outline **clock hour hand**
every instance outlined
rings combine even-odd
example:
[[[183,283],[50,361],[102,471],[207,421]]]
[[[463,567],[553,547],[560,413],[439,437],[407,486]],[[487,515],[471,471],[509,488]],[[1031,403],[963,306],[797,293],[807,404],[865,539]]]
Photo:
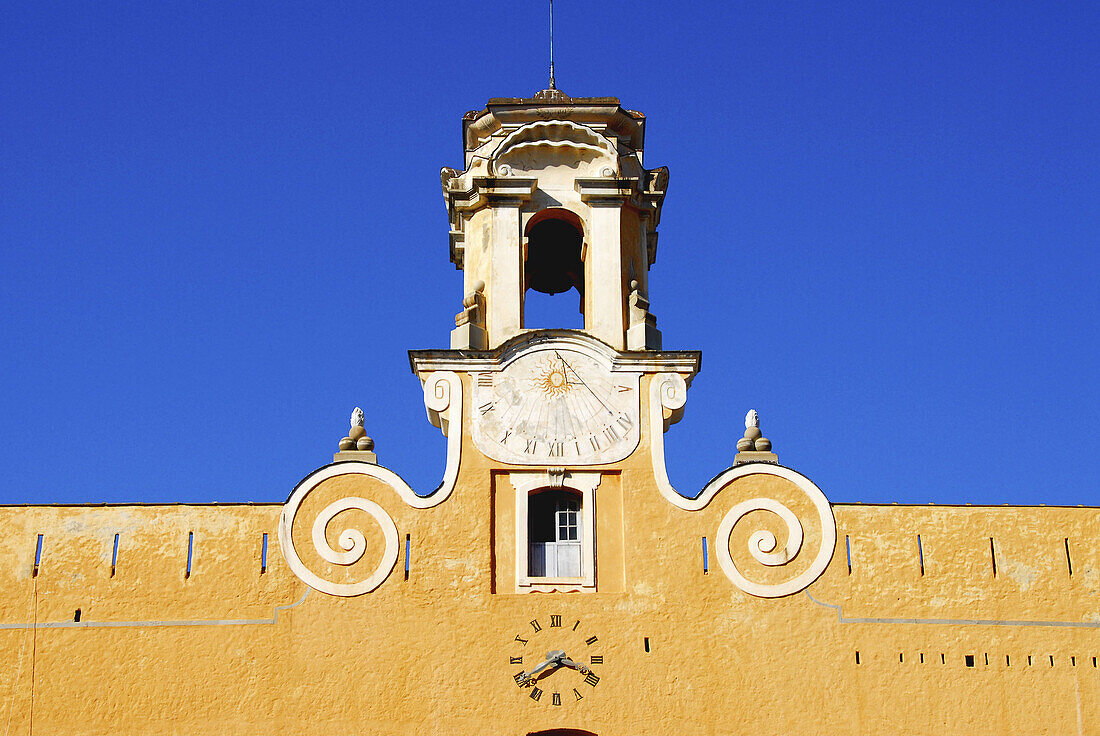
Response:
[[[561,650],[556,650],[548,652],[544,661],[535,667],[529,672],[522,673],[519,681],[521,685],[525,685],[534,681],[536,675],[542,671],[552,666],[557,666],[565,656],[565,652]]]

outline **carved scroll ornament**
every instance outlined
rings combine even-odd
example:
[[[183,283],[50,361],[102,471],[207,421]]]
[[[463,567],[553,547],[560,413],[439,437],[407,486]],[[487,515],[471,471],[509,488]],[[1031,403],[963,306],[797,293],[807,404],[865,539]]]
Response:
[[[719,565],[725,575],[741,590],[757,597],[774,598],[789,595],[805,589],[823,573],[832,558],[836,542],[836,527],[830,504],[822,491],[806,477],[786,467],[765,463],[751,463],[732,467],[711,480],[696,498],[688,499],[677,492],[669,481],[665,464],[663,433],[656,430],[676,420],[685,405],[687,384],[681,375],[673,373],[655,375],[650,387],[650,447],[655,478],[660,492],[671,503],[685,510],[695,511],[706,507],[718,492],[740,477],[756,474],[772,475],[790,481],[805,495],[812,507],[820,533],[813,549],[804,549],[805,534],[802,522],[790,507],[777,499],[761,497],[745,500],[732,507],[721,520],[715,538]],[[766,512],[778,518],[786,532],[786,541],[781,547],[774,533],[760,527],[748,537],[748,554],[759,564],[770,567],[783,567],[812,555],[810,562],[802,571],[780,582],[756,582],[748,578],[734,561],[730,551],[730,542],[735,526],[742,522],[757,518],[752,512]]]
[[[338,462],[313,472],[299,483],[284,506],[279,524],[279,541],[282,554],[295,574],[314,589],[335,596],[356,596],[375,590],[391,574],[399,555],[399,532],[390,514],[377,501],[357,496],[348,496],[332,501],[313,517],[309,537],[311,550],[306,550],[330,565],[338,565],[357,571],[352,582],[341,582],[329,579],[311,569],[302,559],[292,533],[296,525],[311,523],[302,512],[305,500],[325,481],[343,475],[363,475],[371,477],[390,487],[402,501],[417,509],[431,508],[445,501],[453,490],[457,477],[461,444],[462,383],[456,373],[449,371],[437,371],[428,375],[424,383],[424,398],[429,418],[447,437],[447,461],[442,483],[428,495],[417,495],[401,477],[387,468],[367,462]],[[339,550],[328,541],[329,526],[342,523],[344,512],[360,510],[372,517],[375,528],[363,529],[347,526],[338,531],[337,539]],[[378,534],[380,530],[383,542],[383,551],[376,565],[364,559],[368,548],[367,534]]]

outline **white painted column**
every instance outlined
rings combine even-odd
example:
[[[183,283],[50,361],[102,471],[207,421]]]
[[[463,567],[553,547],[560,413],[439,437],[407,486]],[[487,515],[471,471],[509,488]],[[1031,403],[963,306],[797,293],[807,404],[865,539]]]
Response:
[[[621,199],[590,199],[590,228],[585,267],[585,283],[587,307],[585,318],[585,330],[618,350],[625,350],[625,303],[623,289],[623,268],[621,241]]]
[[[489,247],[491,258],[491,277],[487,295],[487,324],[489,347],[494,348],[522,331],[524,284],[524,270],[520,224],[520,207],[522,203],[518,198],[492,202],[491,240]]]

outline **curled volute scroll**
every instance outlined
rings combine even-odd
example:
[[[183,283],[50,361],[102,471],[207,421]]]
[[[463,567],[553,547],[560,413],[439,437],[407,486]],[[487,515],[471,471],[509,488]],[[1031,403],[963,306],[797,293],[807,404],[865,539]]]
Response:
[[[832,558],[836,542],[836,527],[830,504],[822,491],[810,480],[796,471],[776,464],[753,462],[729,468],[709,482],[695,499],[688,499],[677,492],[669,481],[665,465],[663,432],[650,431],[650,446],[654,475],[660,492],[671,503],[685,510],[696,511],[706,507],[720,491],[739,478],[757,474],[777,476],[791,482],[808,502],[796,504],[803,514],[801,519],[790,506],[777,498],[757,497],[737,503],[722,518],[715,537],[717,559],[723,572],[738,588],[754,596],[769,598],[786,596],[806,588],[822,574]],[[765,528],[756,528],[748,537],[748,555],[760,565],[775,568],[792,567],[790,576],[777,581],[774,576],[768,576],[769,583],[750,580],[735,562],[729,548],[735,526],[759,522],[761,515],[752,512],[763,512],[774,516],[785,531],[785,542],[781,545],[773,532]],[[655,375],[650,386],[650,428],[666,427],[679,418],[685,404],[687,383],[681,375],[672,373]],[[812,548],[806,549],[806,535],[803,524],[812,522],[820,532],[812,536]]]
[[[387,468],[368,462],[337,462],[314,471],[300,482],[284,505],[279,526],[280,549],[294,573],[314,589],[336,596],[355,596],[369,592],[380,586],[393,569],[399,556],[399,534],[393,519],[378,501],[392,502],[393,496],[387,493],[375,500],[352,495],[335,498],[309,518],[318,502],[308,503],[311,495],[327,480],[340,476],[363,475],[380,481],[408,505],[418,509],[430,508],[444,502],[453,490],[457,476],[462,439],[462,384],[456,373],[440,370],[427,375],[424,381],[424,399],[429,418],[447,437],[447,461],[442,483],[428,495],[417,495],[401,477]],[[332,574],[324,575],[320,570],[333,568],[340,565],[348,571],[343,581],[334,580]],[[346,514],[354,510],[364,512],[372,519],[362,528],[351,525],[363,516]],[[309,536],[300,533],[296,542],[293,532],[303,524],[308,524]],[[368,559],[367,550],[381,546],[380,556]],[[368,536],[381,534],[382,545],[368,543]],[[332,545],[330,531],[336,532],[336,544]],[[310,565],[303,561],[303,555],[316,562]]]

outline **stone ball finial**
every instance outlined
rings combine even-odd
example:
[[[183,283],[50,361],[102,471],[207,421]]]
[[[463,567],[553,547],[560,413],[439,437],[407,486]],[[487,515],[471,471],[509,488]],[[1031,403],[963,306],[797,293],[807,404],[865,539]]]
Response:
[[[374,440],[370,437],[365,435],[357,439],[355,446],[356,449],[362,451],[372,451],[375,446]]]
[[[639,282],[635,279],[630,281],[630,290],[635,291],[639,289]]]
[[[357,406],[352,413],[350,422],[351,427],[348,435],[341,439],[339,443],[339,447],[340,451],[349,451],[359,449],[365,449],[361,446],[365,438],[373,449],[373,440],[366,436],[364,425],[364,414],[361,408]]]
[[[772,442],[763,436],[759,426],[759,415],[754,409],[750,409],[745,418],[745,430],[744,435],[737,443],[738,453],[770,453],[772,449]],[[739,462],[748,462],[753,460],[743,459]],[[757,456],[754,460],[759,461]],[[764,461],[774,461],[774,459]]]
[[[472,288],[473,292],[483,292],[486,286],[484,280],[478,280],[473,283]]]

